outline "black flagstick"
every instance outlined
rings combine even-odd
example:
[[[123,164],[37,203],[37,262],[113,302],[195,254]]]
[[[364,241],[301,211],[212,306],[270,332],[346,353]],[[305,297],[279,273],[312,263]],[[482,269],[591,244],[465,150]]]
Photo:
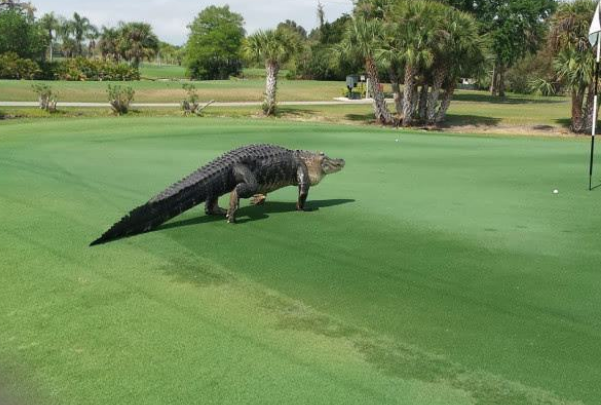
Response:
[[[598,93],[598,84],[600,67],[601,49],[601,34],[597,33],[597,54],[596,58],[595,79],[595,85],[594,108],[593,121],[592,125],[591,148],[590,160],[589,171],[589,191],[592,191],[592,179],[593,173],[594,155],[595,139],[597,119]]]

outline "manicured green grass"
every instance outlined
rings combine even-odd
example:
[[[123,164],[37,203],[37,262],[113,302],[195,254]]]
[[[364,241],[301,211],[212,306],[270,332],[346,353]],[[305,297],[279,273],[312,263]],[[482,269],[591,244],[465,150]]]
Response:
[[[140,70],[141,76],[145,79],[186,79],[185,68],[186,67],[174,65],[160,65],[152,63],[146,63],[141,65]],[[264,79],[266,75],[265,68],[245,68],[242,72],[242,77],[249,79]],[[289,71],[283,68],[279,73],[280,78],[285,79]]]
[[[266,76],[266,72],[265,68],[244,68],[242,74],[242,76],[248,79],[255,78],[253,79],[260,78],[265,78]],[[278,72],[278,77],[282,79],[286,78],[289,72],[289,70],[285,69],[280,69],[279,74]]]
[[[265,84],[265,80],[259,79],[247,80],[240,79],[223,81],[198,81],[194,82],[201,100],[232,101],[262,101]],[[296,81],[280,80],[278,87],[278,99],[282,101],[330,101],[336,97],[340,97],[344,83],[334,82]],[[130,86],[136,91],[135,102],[181,102],[186,93],[182,88],[182,84],[177,81],[139,81],[111,83],[121,85]],[[53,81],[47,82],[58,94],[59,102],[103,102],[107,100],[106,90],[109,82],[64,82]],[[0,101],[36,101],[37,97],[30,87],[35,81],[0,80]]]
[[[373,128],[236,119],[128,118],[0,121],[0,374],[11,392],[33,403],[87,404],[246,403],[377,404],[596,404],[600,396],[601,306],[599,192],[586,191],[587,142],[579,139],[510,138],[417,134]],[[242,207],[238,226],[205,217],[201,208],[186,213],[156,231],[92,249],[86,245],[133,207],[222,152],[241,144],[267,142],[321,151],[347,159],[347,168],[310,191],[311,213],[294,212],[295,190],[291,188],[270,195],[266,207]]]
[[[185,70],[184,66],[172,65],[162,65],[147,63],[140,65],[140,73],[143,78],[148,79],[186,79]]]

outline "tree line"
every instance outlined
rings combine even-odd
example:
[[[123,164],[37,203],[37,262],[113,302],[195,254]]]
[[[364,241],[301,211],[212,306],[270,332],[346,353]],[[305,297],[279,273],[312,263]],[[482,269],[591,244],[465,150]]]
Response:
[[[15,0],[0,0],[0,63],[0,77],[29,78],[49,78],[53,74],[59,78],[70,76],[80,77],[77,72],[109,67],[114,69],[117,64],[126,63],[136,72],[142,60],[161,60],[167,63],[181,63],[181,48],[160,41],[154,32],[151,25],[143,22],[121,22],[115,27],[95,27],[88,18],[76,12],[69,19],[49,12],[39,18],[35,17],[35,6]],[[71,69],[73,74],[62,77],[57,70]],[[62,59],[60,63],[53,63],[58,56]]]
[[[264,108],[266,115],[275,112],[278,71],[285,66],[292,78],[338,80],[351,73],[366,73],[371,82],[374,111],[377,120],[384,125],[432,125],[443,123],[460,79],[471,79],[481,88],[487,88],[493,96],[503,98],[507,90],[522,92],[537,92],[544,95],[563,94],[572,96],[572,131],[581,132],[590,129],[593,90],[592,51],[587,39],[588,28],[595,6],[595,0],[577,0],[569,2],[550,0],[357,0],[351,14],[342,16],[332,22],[326,20],[323,5],[317,8],[318,27],[309,32],[289,19],[272,28],[246,36],[243,17],[226,7],[211,6],[201,12],[190,26],[190,35],[184,51],[184,62],[191,77],[203,79],[224,78],[238,74],[244,64],[265,65],[267,75]],[[381,82],[391,82],[394,105],[391,112],[380,86]]]

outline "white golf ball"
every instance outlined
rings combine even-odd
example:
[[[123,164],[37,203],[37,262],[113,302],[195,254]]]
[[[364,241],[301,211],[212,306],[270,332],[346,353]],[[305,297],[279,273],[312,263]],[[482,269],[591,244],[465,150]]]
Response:
[[[554,194],[558,194],[559,192],[560,191],[556,189],[554,190],[553,191]]]

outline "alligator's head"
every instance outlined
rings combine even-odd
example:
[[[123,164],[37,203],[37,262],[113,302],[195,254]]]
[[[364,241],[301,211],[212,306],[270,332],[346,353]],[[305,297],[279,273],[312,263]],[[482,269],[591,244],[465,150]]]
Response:
[[[311,186],[316,186],[327,175],[341,171],[345,165],[344,159],[339,159],[331,158],[321,152],[297,151],[298,155],[303,161],[307,167],[309,174]]]

